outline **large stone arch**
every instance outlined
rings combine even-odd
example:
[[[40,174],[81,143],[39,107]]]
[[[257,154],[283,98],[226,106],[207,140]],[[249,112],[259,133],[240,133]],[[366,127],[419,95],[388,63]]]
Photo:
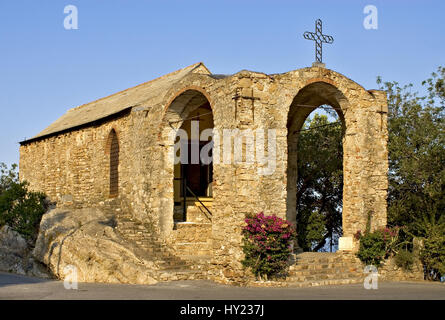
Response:
[[[344,172],[343,203],[343,237],[340,241],[340,250],[354,249],[353,234],[358,230],[365,230],[368,215],[371,215],[371,228],[376,228],[386,224],[387,163],[386,97],[374,91],[367,91],[356,83],[340,74],[327,69],[307,68],[298,71],[298,79],[293,81],[297,90],[286,89],[287,112],[286,125],[288,132],[288,153],[286,179],[287,196],[286,201],[286,217],[295,223],[296,188],[297,170],[297,162],[296,143],[298,139],[298,132],[301,128],[307,116],[316,108],[325,104],[332,106],[337,112],[342,122],[344,134],[343,139],[343,164]]]
[[[301,130],[306,119],[314,110],[323,105],[329,105],[335,110],[342,124],[342,145],[344,149],[350,143],[350,139],[346,139],[346,125],[343,110],[347,110],[348,102],[346,98],[340,90],[330,83],[321,81],[312,82],[298,91],[289,107],[287,122],[287,130],[288,128],[287,141],[288,154],[287,163],[287,187],[286,210],[286,218],[290,221],[295,224],[297,212],[296,211],[298,187],[297,189],[298,171],[297,164],[299,155],[298,152],[298,142]]]
[[[194,86],[188,86],[177,91],[165,106],[163,112],[159,130],[158,143],[161,147],[162,166],[159,184],[163,188],[160,190],[161,206],[159,214],[159,224],[161,233],[167,237],[173,228],[174,194],[174,169],[173,156],[176,134],[190,113],[201,106],[207,103],[214,112],[210,96],[204,89]]]

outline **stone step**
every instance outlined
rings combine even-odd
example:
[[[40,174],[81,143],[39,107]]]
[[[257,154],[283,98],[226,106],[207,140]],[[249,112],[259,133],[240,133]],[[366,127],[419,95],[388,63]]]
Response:
[[[212,232],[212,224],[207,223],[178,222],[180,223],[175,223],[175,226],[172,235],[173,242],[205,242],[211,240]]]
[[[142,225],[134,223],[135,222],[128,222],[124,223],[118,222],[117,227],[117,229],[124,231],[130,232],[133,231],[140,231],[149,233],[146,229],[146,227]]]
[[[132,231],[124,232],[119,232],[124,236],[128,238],[134,239],[138,239],[147,240],[153,241],[153,236],[148,234],[144,234],[143,232]]]
[[[363,281],[362,279],[350,278],[346,278],[344,279],[328,279],[316,280],[312,280],[297,282],[289,282],[288,286],[291,287],[312,287],[317,286],[336,285],[340,285],[351,284],[362,283]]]
[[[173,245],[176,250],[179,254],[181,256],[193,256],[191,255],[200,256],[210,256],[212,252],[212,248],[211,243],[205,242],[194,242],[190,243],[176,243]]]
[[[186,216],[187,222],[207,223],[211,223],[211,217],[205,209],[205,208],[199,205],[200,206],[188,206],[187,211],[187,218]],[[211,210],[211,207],[208,209]]]
[[[353,265],[345,263],[337,263],[335,264],[298,264],[290,266],[290,270],[295,272],[302,271],[321,271],[325,272],[327,270],[336,270],[338,269],[343,270],[341,269],[350,270],[360,270],[361,266],[357,265]]]
[[[183,269],[179,269],[177,270],[173,270],[169,271],[161,272],[158,277],[158,280],[163,281],[168,281],[189,280],[195,280],[204,279],[207,277],[199,270]]]
[[[324,283],[328,284],[335,280],[340,284],[344,282],[348,283],[353,280],[358,281],[364,278],[361,262],[352,255],[348,255],[335,253],[321,253],[305,252],[299,254],[293,255],[290,260],[294,262],[289,268],[288,277],[288,281],[293,284],[294,283],[302,284],[302,286]]]
[[[183,261],[167,261],[163,260],[161,261],[157,261],[156,264],[159,268],[164,270],[167,269],[181,269],[188,268],[189,266],[189,264],[187,262]]]
[[[308,273],[295,273],[293,274],[289,273],[288,276],[290,278],[295,278],[300,280],[298,281],[303,281],[300,279],[311,278],[322,278],[328,275],[330,279],[331,278],[345,278],[356,277],[360,277],[364,274],[357,273],[341,272],[327,272],[325,273],[318,273],[314,274]]]
[[[211,258],[212,260],[212,255],[183,255],[182,254],[181,259],[187,260],[185,261],[190,261],[198,263],[203,262],[210,262]]]
[[[141,244],[135,243],[145,251],[149,253],[158,253],[156,252],[164,253],[168,253],[170,250],[168,248],[155,246],[148,244],[141,243],[143,244]]]
[[[205,261],[190,261],[192,260],[184,261],[186,260],[178,262],[179,261],[165,261],[157,262],[156,265],[162,270],[168,270],[168,271],[181,269],[179,270],[202,270],[200,271],[207,269],[209,265],[209,261],[203,262]]]
[[[327,264],[340,263],[344,261],[344,260],[339,257],[335,258],[327,259],[312,259],[298,258],[298,257],[294,260],[295,262],[295,264]]]
[[[340,273],[335,273],[313,274],[295,274],[293,275],[289,274],[287,278],[290,281],[295,281],[299,282],[312,280],[311,281],[319,280],[336,279],[359,279],[364,278],[364,274],[342,272]]]
[[[131,241],[137,241],[141,243],[142,244],[153,247],[154,248],[165,248],[165,245],[152,240],[153,239],[148,239],[141,237],[127,237],[127,239],[131,239]]]
[[[333,253],[320,253],[304,252],[306,253],[294,254],[291,256],[291,260],[295,261],[295,264],[322,264],[343,263],[353,263],[360,264],[360,260],[354,256],[348,256],[343,254]]]
[[[168,248],[163,242],[154,241],[152,235],[143,224],[128,217],[124,217],[121,215],[118,220],[117,229],[122,236],[133,245],[135,245],[135,254],[145,261],[154,264],[158,269],[154,272],[158,275],[155,277],[162,281],[196,279],[205,279],[204,271],[209,263],[211,243],[206,242],[211,234],[211,224],[202,223],[186,224],[176,224],[173,233],[177,235],[182,240],[178,242],[179,253],[174,245]],[[201,241],[204,237],[205,241]]]
[[[124,235],[134,236],[137,235],[145,237],[149,237],[150,235],[150,233],[144,230],[139,229],[135,228],[124,228],[126,229],[121,228],[117,228],[117,230],[118,230]]]
[[[363,273],[357,272],[350,272],[346,270],[327,270],[323,272],[319,271],[320,272],[307,272],[309,271],[303,272],[290,272],[287,274],[291,277],[297,277],[316,276],[324,275],[328,274],[333,276],[336,277],[339,275],[349,275],[358,276],[363,275]]]
[[[187,206],[186,221],[189,222],[207,222],[205,223],[211,222],[212,217],[202,205],[200,202],[195,199],[187,199]],[[178,221],[184,221],[183,205],[176,205],[174,208],[174,219]],[[213,199],[209,198],[200,198],[201,201],[212,213]]]

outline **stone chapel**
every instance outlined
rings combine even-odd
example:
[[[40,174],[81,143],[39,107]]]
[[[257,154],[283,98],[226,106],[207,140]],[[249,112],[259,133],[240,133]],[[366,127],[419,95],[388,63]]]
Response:
[[[203,277],[225,281],[236,281],[244,277],[242,266],[241,231],[246,215],[263,211],[266,215],[273,214],[296,223],[297,167],[297,146],[299,131],[308,115],[319,106],[329,105],[337,112],[343,127],[343,171],[344,176],[342,225],[343,233],[335,259],[347,257],[358,248],[352,234],[365,229],[368,214],[372,213],[372,229],[386,225],[388,153],[387,146],[387,108],[386,93],[378,90],[368,90],[338,72],[317,65],[280,74],[267,74],[244,70],[232,75],[212,74],[203,63],[198,63],[148,82],[72,109],[37,135],[20,143],[20,179],[28,181],[32,189],[44,192],[60,208],[74,209],[97,208],[114,217],[119,232],[142,251],[168,250],[176,259],[205,266],[199,269]],[[229,161],[238,155],[235,149],[228,150],[222,139],[211,141],[213,136],[201,134],[207,129],[222,134],[231,129],[233,142],[247,131],[264,130],[265,158],[273,156],[273,170],[267,174],[258,174],[269,164],[259,161]],[[171,159],[178,139],[173,133],[181,129],[188,134],[188,141],[181,142],[181,150],[201,150],[211,144],[214,158],[217,145],[225,153],[218,162],[174,163]],[[273,129],[275,144],[272,151],[267,131]],[[193,127],[197,121],[199,128]]]

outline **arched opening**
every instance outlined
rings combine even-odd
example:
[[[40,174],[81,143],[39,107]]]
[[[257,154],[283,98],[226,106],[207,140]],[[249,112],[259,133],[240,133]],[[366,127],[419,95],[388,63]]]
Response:
[[[110,198],[117,197],[119,192],[119,173],[118,169],[119,165],[119,144],[117,135],[115,130],[113,128],[110,133],[108,138],[109,162],[109,194]]]
[[[343,146],[345,133],[344,106],[346,101],[342,93],[332,85],[324,82],[315,82],[301,89],[295,97],[290,107],[287,127],[288,131],[287,210],[287,218],[297,225],[298,235],[298,246],[305,251],[337,251],[338,238],[342,236],[343,217],[342,213],[343,197]]]
[[[185,221],[190,222],[210,222],[212,213],[211,209],[213,201],[213,190],[212,186],[213,180],[212,137],[214,124],[212,111],[210,103],[204,94],[196,90],[187,90],[175,98],[166,111],[165,119],[169,128],[175,131],[173,144],[174,148],[173,181],[173,220],[177,222]]]

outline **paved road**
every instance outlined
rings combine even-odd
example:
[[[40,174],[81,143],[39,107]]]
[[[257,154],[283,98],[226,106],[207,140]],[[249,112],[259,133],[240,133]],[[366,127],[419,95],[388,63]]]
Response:
[[[179,281],[167,283],[159,283],[151,286],[133,285],[93,284],[80,283],[77,290],[66,290],[62,281],[45,280],[6,273],[0,273],[0,299],[88,299],[153,299],[160,300],[175,299],[198,300],[250,300],[263,299],[267,300],[322,299],[355,299],[359,300],[376,299],[436,299],[445,300],[445,283],[392,283],[380,282],[377,290],[367,290],[360,284],[303,288],[271,288],[235,287],[216,284],[210,281]]]

